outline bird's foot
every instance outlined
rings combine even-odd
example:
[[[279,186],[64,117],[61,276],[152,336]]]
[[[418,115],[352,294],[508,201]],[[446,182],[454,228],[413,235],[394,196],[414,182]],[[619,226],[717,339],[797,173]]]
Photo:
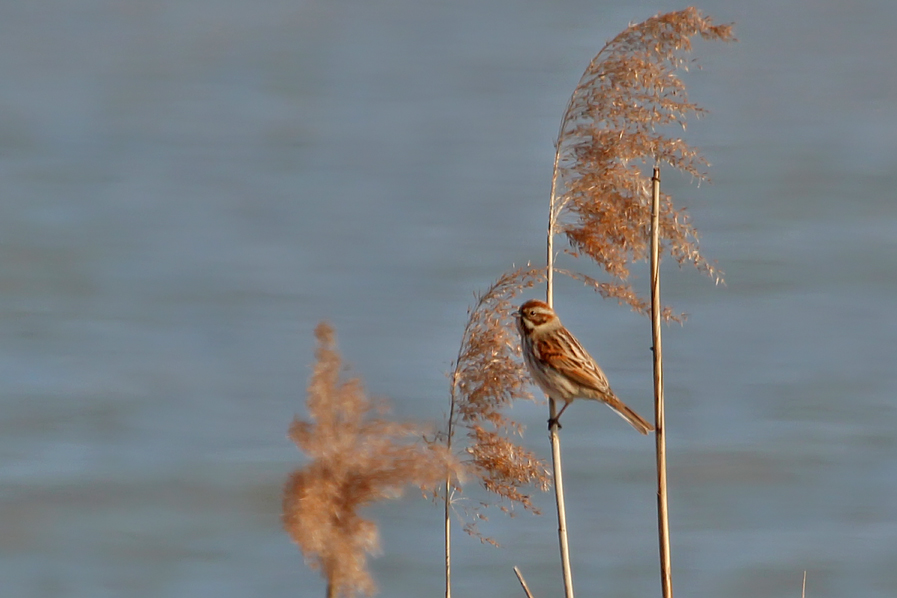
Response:
[[[562,429],[562,426],[559,421],[559,418],[555,417],[556,418],[549,418],[548,423],[548,427],[550,431],[554,425],[556,425],[558,430]]]

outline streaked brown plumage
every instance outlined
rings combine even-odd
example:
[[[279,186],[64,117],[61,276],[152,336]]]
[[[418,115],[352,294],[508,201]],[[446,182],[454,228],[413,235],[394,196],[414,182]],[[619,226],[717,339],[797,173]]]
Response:
[[[603,401],[641,433],[646,434],[655,428],[620,400],[613,392],[603,371],[573,335],[564,327],[556,314],[545,302],[531,299],[521,306],[516,315],[525,363],[535,383],[551,398],[566,402],[554,420],[555,422],[575,398],[582,398]]]

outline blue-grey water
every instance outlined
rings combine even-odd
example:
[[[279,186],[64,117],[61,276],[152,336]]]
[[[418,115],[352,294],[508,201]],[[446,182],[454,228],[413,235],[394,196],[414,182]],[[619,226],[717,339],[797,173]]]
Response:
[[[280,528],[280,490],[286,474],[304,461],[285,433],[293,414],[301,414],[317,321],[334,323],[345,359],[374,395],[391,397],[397,417],[438,423],[447,409],[447,372],[473,295],[512,264],[541,261],[554,136],[566,99],[594,52],[628,23],[685,5],[668,2],[462,0],[442,3],[405,0],[82,2],[8,2],[0,6],[0,575],[0,595],[32,598],[323,596],[324,586]],[[726,273],[726,287],[687,270],[664,270],[664,297],[690,319],[665,331],[674,585],[679,596],[798,597],[804,570],[810,598],[897,596],[897,318],[893,315],[897,285],[897,4],[888,0],[757,1],[711,0],[700,6],[720,22],[735,21],[739,44],[696,44],[703,69],[687,75],[691,97],[712,111],[687,132],[712,162],[713,183],[694,187],[670,172],[663,183],[691,212],[705,251]],[[652,445],[599,404],[575,404],[567,414],[563,435],[573,569],[579,596],[659,596]],[[505,546],[497,550],[456,533],[454,578],[456,596],[522,596],[511,569],[519,565],[537,597],[561,595],[551,495],[541,496],[544,517],[494,515],[482,528]],[[569,282],[560,282],[555,300],[566,322],[598,357],[619,394],[646,416],[650,411],[651,374],[648,321]],[[411,491],[403,499],[370,510],[381,526],[383,553],[372,566],[383,596],[439,596],[442,590],[440,509]],[[520,404],[512,414],[527,426],[526,444],[547,458],[544,405]]]

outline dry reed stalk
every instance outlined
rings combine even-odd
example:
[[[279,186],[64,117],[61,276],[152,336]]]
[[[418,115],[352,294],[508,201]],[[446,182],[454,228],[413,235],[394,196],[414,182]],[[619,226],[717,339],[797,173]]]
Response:
[[[552,474],[554,481],[558,527],[559,548],[562,570],[562,575],[564,586],[565,598],[574,598],[574,593],[570,560],[566,519],[565,496],[564,491],[560,441],[558,433],[559,425],[557,418],[556,400],[549,397],[549,419],[552,423],[549,430],[549,435],[552,457]]]
[[[549,436],[552,458],[552,475],[554,482],[558,528],[559,553],[561,562],[563,584],[566,598],[574,598],[574,593],[570,561],[566,517],[565,498],[563,482],[563,473],[560,440],[558,435],[559,425],[557,418],[557,408],[555,399],[549,396]],[[551,184],[551,198],[549,208],[549,219],[547,236],[546,303],[553,308],[553,275],[555,271],[554,262],[554,237],[556,230],[557,222],[563,207],[556,202],[556,194],[558,178],[558,166],[560,158],[559,146],[560,142],[559,137],[554,166],[554,173]]]
[[[359,379],[341,380],[341,359],[336,349],[335,333],[329,325],[322,323],[315,330],[318,344],[314,369],[307,391],[307,405],[310,421],[293,420],[288,435],[311,460],[306,466],[291,473],[285,485],[283,500],[283,525],[290,537],[298,544],[310,567],[320,570],[327,582],[327,598],[374,594],[375,586],[367,568],[367,556],[379,549],[378,529],[374,522],[361,516],[359,509],[377,501],[400,496],[409,483],[426,489],[460,470],[458,463],[443,445],[424,441],[418,425],[385,420],[386,404],[368,399]]]
[[[652,183],[652,212],[650,269],[651,287],[652,339],[655,405],[655,434],[656,454],[658,531],[662,593],[665,598],[673,598],[670,544],[666,453],[665,416],[661,330],[660,277],[659,267],[660,261],[660,230],[659,226],[660,182],[660,170],[656,165],[653,170]]]
[[[577,278],[607,298],[613,298],[642,314],[652,313],[652,325],[659,325],[660,319],[682,321],[670,308],[661,308],[653,284],[659,284],[659,276],[653,277],[650,303],[636,293],[629,281],[631,263],[650,258],[653,272],[661,251],[667,252],[681,265],[689,263],[721,282],[721,272],[698,251],[697,234],[683,209],[674,208],[671,197],[659,194],[659,186],[650,188],[643,167],[664,162],[700,181],[706,179],[704,157],[681,139],[657,131],[672,124],[685,128],[687,115],[702,115],[703,109],[688,100],[684,83],[678,78],[677,70],[688,70],[684,55],[691,51],[691,38],[699,34],[703,39],[733,41],[732,25],[717,25],[692,6],[682,11],[661,14],[628,27],[603,47],[589,64],[572,94],[562,118],[557,140],[551,188],[547,245],[547,303],[553,306],[553,275],[556,270]],[[660,539],[665,598],[673,596],[669,575],[668,518],[666,508],[665,438],[663,433],[662,370],[659,330],[655,336],[655,382],[660,381],[660,404],[656,409],[659,477],[663,490]],[[554,426],[550,434],[555,472],[560,548],[566,596],[574,596],[569,566],[559,440]],[[574,257],[586,255],[603,269],[611,280],[603,282],[586,275],[555,268],[554,235],[564,234],[570,247],[566,252]],[[551,418],[555,415],[554,401],[549,401]]]
[[[522,427],[504,414],[504,409],[516,399],[532,399],[528,391],[524,366],[520,358],[519,342],[511,320],[515,307],[511,302],[521,291],[541,281],[541,269],[528,267],[505,272],[482,294],[477,296],[474,306],[468,310],[468,320],[462,335],[461,344],[450,375],[450,409],[444,441],[449,452],[459,453],[455,435],[460,427],[466,431],[463,450],[465,470],[480,481],[486,490],[498,497],[498,506],[502,511],[511,512],[517,504],[528,511],[538,513],[526,488],[547,489],[549,478],[545,464],[531,452],[515,444],[511,437],[522,433]],[[495,540],[480,533],[476,522],[487,520],[482,508],[492,506],[485,502],[473,507],[460,507],[455,495],[459,489],[454,479],[449,477],[444,482],[445,516],[445,548],[446,598],[451,596],[451,512],[453,508],[461,510],[465,531],[495,546]]]
[[[528,598],[534,598],[521,572],[516,565],[513,569],[517,577],[519,582],[527,597]]]
[[[452,557],[451,550],[451,510],[452,480],[448,477],[445,482],[444,519],[444,556],[445,598],[451,598],[451,561]],[[449,445],[447,450],[452,450]]]
[[[558,434],[557,408],[555,399],[549,397],[549,436],[552,458],[552,474],[554,481],[558,530],[559,551],[562,569],[562,576],[566,598],[573,598],[572,570],[570,564],[566,517],[565,499],[560,441]],[[554,252],[554,239],[557,223],[562,207],[558,207],[555,199],[558,179],[557,175],[561,151],[557,151],[555,156],[554,169],[555,174],[552,178],[549,211],[549,218],[546,247],[546,263],[546,303],[553,308]]]

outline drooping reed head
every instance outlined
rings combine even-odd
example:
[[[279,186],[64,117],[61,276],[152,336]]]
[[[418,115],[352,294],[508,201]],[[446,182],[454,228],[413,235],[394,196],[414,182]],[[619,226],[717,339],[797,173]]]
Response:
[[[688,116],[700,116],[705,110],[688,100],[685,84],[679,77],[679,71],[687,70],[692,38],[697,35],[708,40],[733,41],[732,25],[713,25],[712,20],[694,8],[662,14],[630,26],[605,45],[587,67],[571,97],[563,117],[557,142],[557,157],[552,200],[552,231],[566,236],[572,255],[584,254],[600,265],[612,279],[606,283],[581,275],[575,275],[607,297],[613,297],[644,313],[648,302],[635,292],[629,281],[631,262],[647,258],[650,232],[650,167],[664,163],[699,180],[707,179],[705,157],[675,134],[685,128]],[[661,200],[660,229],[663,250],[681,265],[689,263],[719,281],[722,273],[698,251],[698,236],[684,209],[676,209],[669,195],[663,194]]]
[[[531,489],[546,490],[550,481],[545,463],[531,452],[518,444],[513,437],[521,433],[522,427],[507,415],[507,410],[514,400],[522,398],[531,399],[528,376],[520,358],[519,339],[514,327],[515,298],[524,288],[530,288],[543,277],[542,269],[527,267],[506,272],[482,294],[477,297],[475,304],[468,312],[468,319],[451,376],[451,408],[447,433],[450,446],[457,428],[465,429],[464,450],[468,469],[498,501],[498,506],[504,511],[512,511],[516,505],[537,513],[531,498]],[[465,522],[465,529],[485,541],[495,543],[478,532],[475,521],[486,518],[474,507]]]
[[[415,425],[387,420],[385,404],[368,399],[358,378],[341,379],[341,359],[337,351],[334,330],[323,322],[315,329],[318,345],[314,369],[307,391],[308,421],[293,419],[288,435],[311,460],[306,466],[293,472],[286,482],[283,499],[283,525],[290,537],[298,544],[311,567],[320,569],[328,584],[328,596],[350,596],[374,593],[375,586],[367,567],[367,556],[379,548],[377,525],[359,512],[362,507],[383,499],[399,497],[408,484],[428,489],[448,475],[458,475],[458,463],[442,445],[423,442],[421,430]]]

